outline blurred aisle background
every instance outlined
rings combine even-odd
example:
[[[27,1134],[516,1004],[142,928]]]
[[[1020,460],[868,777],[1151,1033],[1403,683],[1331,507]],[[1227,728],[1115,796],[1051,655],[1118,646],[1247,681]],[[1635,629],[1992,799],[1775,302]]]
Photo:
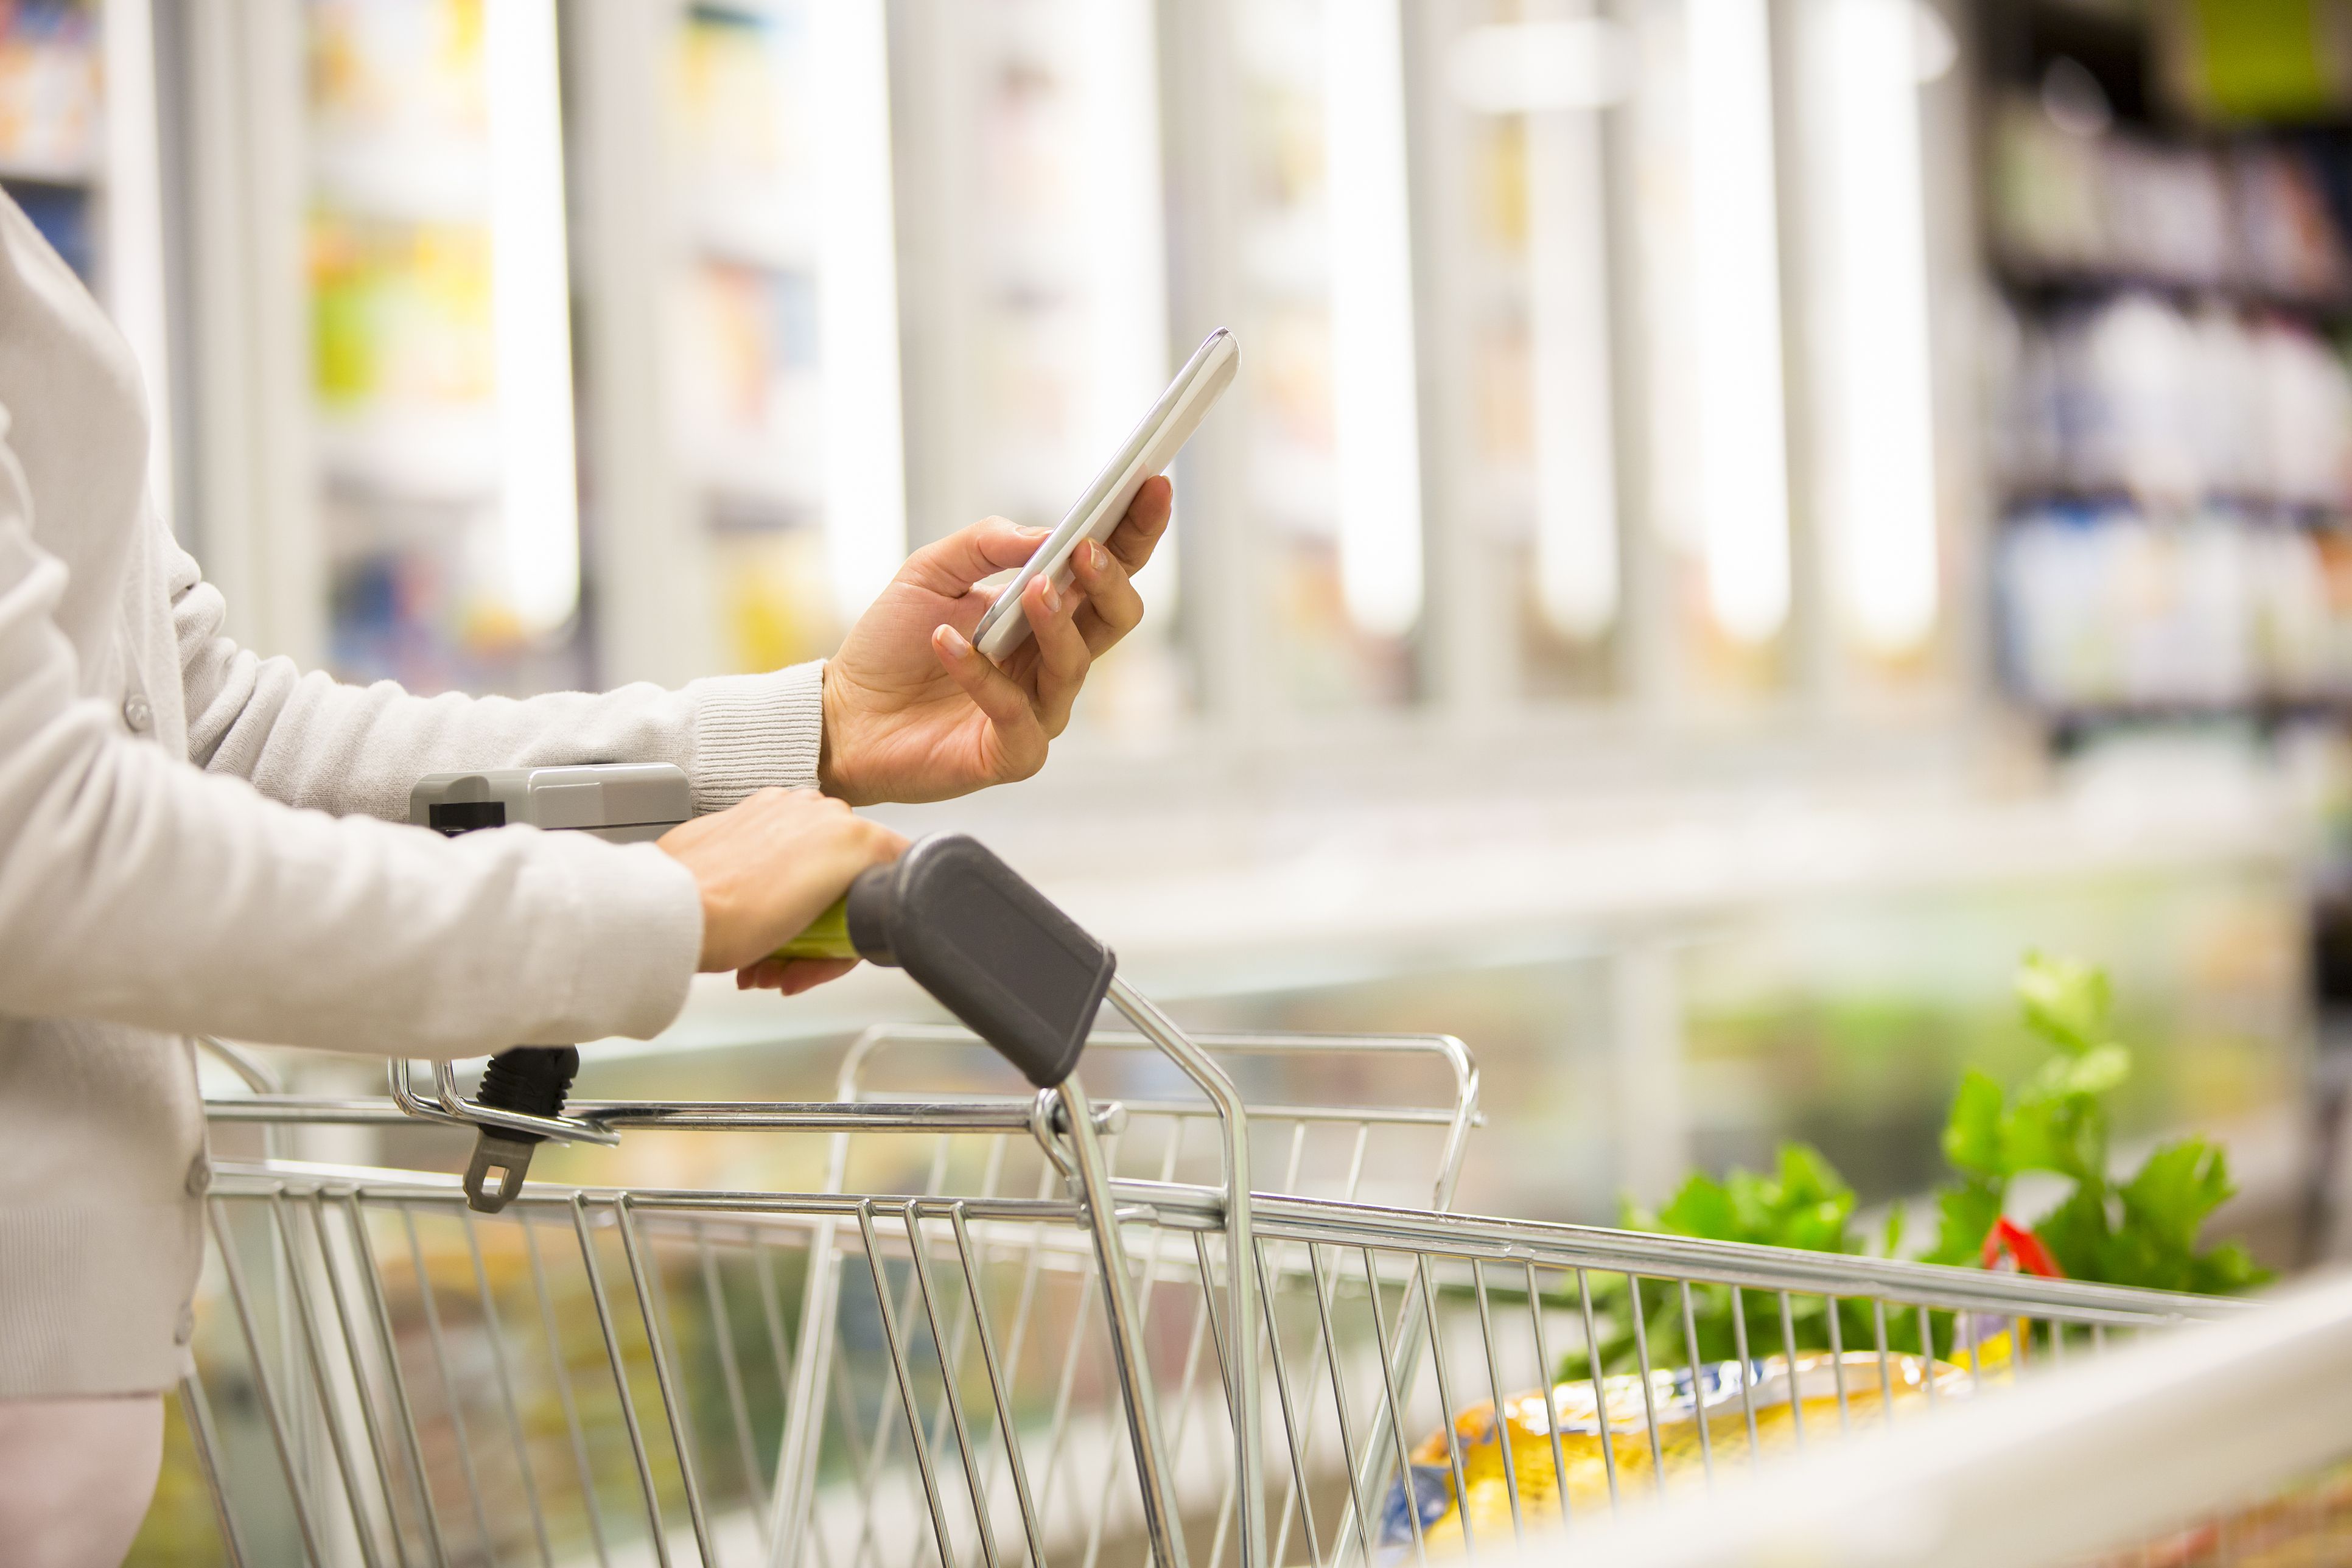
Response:
[[[2029,945],[2109,964],[2148,1068],[2133,1099],[2139,1133],[2195,1122],[2234,1142],[2244,1219],[2279,1256],[2330,1241],[2309,1222],[2328,1017],[2352,655],[2352,33],[2337,0],[220,0],[0,3],[0,179],[116,313],[150,374],[155,498],[227,593],[239,637],[357,679],[508,692],[762,668],[824,655],[907,550],[990,512],[1051,524],[1192,344],[1218,324],[1240,336],[1243,382],[1177,467],[1178,527],[1146,580],[1150,622],[1104,664],[1043,777],[898,820],[980,831],[1110,939],[1139,982],[1201,1022],[1454,1030],[1480,1055],[1496,1134],[1474,1157],[1464,1201],[1496,1212],[1592,1218],[1795,1133],[1817,1140],[1874,1202],[1919,1189],[1957,1065],[2012,1049],[2009,973]],[[710,985],[664,1042],[593,1047],[604,1081],[668,1095],[823,1092],[840,1043],[865,1022],[926,1012],[898,977],[868,972],[791,1006]],[[695,1170],[691,1141],[646,1140],[565,1167],[643,1180]]]

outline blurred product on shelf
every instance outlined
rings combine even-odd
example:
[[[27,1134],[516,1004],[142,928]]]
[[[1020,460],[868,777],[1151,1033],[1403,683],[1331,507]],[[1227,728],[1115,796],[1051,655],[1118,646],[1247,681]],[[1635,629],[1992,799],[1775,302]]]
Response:
[[[100,114],[98,62],[92,15],[86,6],[69,0],[13,0],[0,5],[0,176],[63,183],[85,181],[96,174]]]
[[[821,403],[814,277],[803,270],[776,270],[715,259],[701,262],[685,273],[671,344],[675,365],[677,438],[692,471],[710,495],[765,512],[771,524],[813,525],[822,508]]]
[[[751,527],[714,529],[712,539],[727,649],[731,661],[746,670],[773,669],[830,651],[837,643],[841,629],[825,590],[823,537],[813,528]]]
[[[2031,704],[2073,715],[2160,711],[2210,712],[2339,700],[2352,690],[2352,375],[2336,336],[2352,308],[2351,170],[2328,135],[2242,127],[2225,133],[2118,121],[2100,79],[2063,55],[2043,67],[2038,96],[2014,91],[1997,107],[1988,132],[1990,247],[2003,301],[1995,308],[1994,362],[2002,388],[1990,448],[2006,522],[1995,546],[1994,604],[2002,668],[2013,691]]]
[[[2232,289],[2286,301],[2326,305],[2346,303],[2352,275],[2339,219],[2330,205],[2328,169],[2319,155],[2294,143],[2244,139],[2180,143],[2116,130],[2046,90],[2042,101],[2013,96],[1993,115],[1990,157],[1991,229],[1996,259],[2024,281],[2133,281],[2198,289]]]
[[[1420,605],[1418,475],[1383,502],[1360,482],[1394,457],[1382,421],[1393,416],[1389,381],[1412,374],[1410,321],[1384,319],[1387,282],[1369,259],[1403,237],[1385,235],[1388,168],[1372,166],[1391,104],[1361,83],[1377,80],[1365,53],[1393,21],[1392,7],[1319,8],[1310,0],[1266,0],[1233,7],[1244,163],[1238,242],[1241,299],[1237,330],[1251,350],[1243,373],[1251,434],[1244,466],[1247,503],[1257,522],[1274,660],[1287,705],[1314,711],[1399,704],[1413,693],[1415,668],[1408,635]],[[1412,510],[1409,532],[1400,534],[1392,506]]]
[[[92,11],[76,0],[0,0],[0,181],[53,247],[85,280],[94,277],[89,186],[99,176],[101,110],[98,43]]]
[[[673,148],[690,216],[718,226],[763,225],[776,249],[805,252],[811,215],[784,193],[810,178],[808,132],[796,115],[778,112],[778,104],[803,101],[808,92],[806,47],[797,11],[789,6],[741,11],[698,5],[685,11],[674,38],[668,80]]]
[[[1599,1516],[1622,1492],[1645,1497],[1710,1478],[1717,1464],[1737,1465],[1897,1419],[1897,1407],[1916,1419],[1931,1401],[1970,1397],[1979,1373],[2007,1362],[2005,1335],[1999,1347],[1980,1346],[1969,1365],[1866,1350],[1797,1358],[1776,1355],[1680,1367],[1637,1373],[1562,1381],[1549,1394],[1529,1393],[1507,1401],[1502,1422],[1487,1402],[1459,1411],[1452,1421],[1462,1446],[1461,1481],[1467,1509],[1456,1507],[1453,1452],[1442,1429],[1412,1450],[1409,1473],[1413,1517],[1408,1513],[1406,1477],[1390,1483],[1378,1536],[1385,1564],[1412,1561],[1418,1552],[1441,1560],[1465,1555],[1465,1514],[1472,1539],[1496,1541],[1508,1536],[1516,1516],[1531,1527]],[[1670,1362],[1677,1351],[1668,1340],[1658,1353]],[[1651,1411],[1658,1428],[1654,1450]]]
[[[2016,326],[2015,369],[1999,434],[2001,476],[2011,494],[2127,495],[2153,505],[2179,507],[2219,499],[2312,510],[2341,510],[2352,504],[2352,370],[2319,331],[2301,321],[2217,302],[2184,309],[2157,294],[2131,289],[2099,302],[2060,306]]]
[[[436,410],[488,413],[496,383],[488,330],[490,291],[488,235],[479,225],[387,221],[321,210],[311,228],[312,335],[317,394],[329,417],[356,424]],[[408,483],[432,483],[411,468]],[[400,482],[385,474],[379,483]]]
[[[695,257],[677,275],[669,338],[676,444],[714,513],[771,528],[814,528],[824,508],[814,219],[805,129],[789,107],[806,97],[807,47],[796,13],[786,6],[761,16],[698,6],[684,14],[673,39],[667,91],[673,174],[680,221]],[[752,649],[739,639],[728,650],[733,662],[751,668]],[[806,541],[811,568],[822,578],[823,550]],[[792,657],[828,650],[795,641]],[[762,649],[777,646],[765,635],[755,640]]]
[[[390,174],[403,164],[414,169],[423,153],[437,153],[447,167],[476,163],[488,135],[487,86],[482,73],[483,18],[479,1],[448,0],[388,4],[383,0],[313,0],[308,7],[310,126],[322,168],[341,162]]]
[[[383,0],[320,0],[306,7],[310,185],[307,233],[315,431],[331,580],[330,658],[347,675],[394,678],[418,689],[510,684],[530,640],[506,532],[504,490],[509,441],[502,437],[495,175],[484,13],[465,0],[388,4]]]
[[[2000,546],[1996,572],[2004,667],[2021,697],[2055,710],[2225,710],[2254,703],[2331,700],[2352,693],[2352,538],[2339,527],[2310,529],[2280,515],[2211,504],[2181,515],[2155,515],[2121,501],[2042,504],[2011,520]]]
[[[801,5],[681,6],[668,38],[663,96],[674,263],[668,273],[664,327],[669,443],[689,491],[707,562],[718,657],[732,670],[761,670],[828,654],[838,641],[842,616],[828,596],[829,572],[826,399],[840,393],[829,374],[824,334],[823,177],[816,163],[827,129],[813,120],[819,69],[811,13]]]

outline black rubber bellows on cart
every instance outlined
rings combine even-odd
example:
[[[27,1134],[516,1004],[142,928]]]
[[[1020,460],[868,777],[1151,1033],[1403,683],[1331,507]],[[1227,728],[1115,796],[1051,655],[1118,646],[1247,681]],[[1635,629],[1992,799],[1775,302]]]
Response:
[[[515,1047],[492,1058],[485,1069],[476,1097],[478,1103],[495,1109],[550,1118],[561,1116],[581,1058],[575,1047]],[[519,1192],[537,1145],[545,1140],[539,1135],[512,1129],[478,1128],[475,1151],[462,1184],[470,1207],[481,1213],[499,1213]]]
[[[919,840],[895,863],[861,873],[850,889],[847,910],[850,941],[867,961],[901,969],[1041,1089],[1056,1086],[1074,1069],[1117,968],[1115,955],[982,846],[966,835],[943,833]]]

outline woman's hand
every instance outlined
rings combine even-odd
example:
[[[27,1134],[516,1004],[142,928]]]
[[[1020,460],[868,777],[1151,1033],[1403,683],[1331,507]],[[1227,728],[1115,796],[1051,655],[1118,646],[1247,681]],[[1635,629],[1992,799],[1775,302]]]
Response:
[[[853,814],[845,803],[811,790],[769,789],[758,792],[728,810],[690,819],[661,837],[656,846],[688,867],[700,889],[704,919],[701,971],[738,971],[739,986],[777,987],[791,995],[848,972],[856,961],[778,960],[772,955],[845,893],[856,875],[870,867],[893,861],[908,847],[903,835]]]
[[[1021,605],[1034,634],[999,669],[969,641],[995,595],[975,582],[1027,562],[1047,532],[990,518],[916,552],[858,621],[823,673],[824,750],[819,779],[826,792],[856,805],[944,799],[1034,774],[1045,762],[1049,742],[1063,731],[1092,660],[1139,625],[1144,609],[1131,577],[1148,562],[1170,519],[1171,490],[1165,478],[1144,484],[1107,545],[1082,545],[1073,559],[1074,583],[1058,599],[1043,575],[1030,584]]]

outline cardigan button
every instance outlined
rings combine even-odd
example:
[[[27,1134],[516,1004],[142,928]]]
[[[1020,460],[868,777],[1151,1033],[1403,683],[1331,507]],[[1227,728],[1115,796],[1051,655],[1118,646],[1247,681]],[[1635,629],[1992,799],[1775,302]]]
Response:
[[[153,715],[151,703],[142,692],[133,691],[125,698],[121,710],[124,721],[133,732],[144,734],[152,728]]]
[[[206,1156],[200,1152],[192,1162],[187,1169],[184,1179],[184,1190],[190,1197],[202,1197],[208,1192],[212,1176],[212,1169]]]

